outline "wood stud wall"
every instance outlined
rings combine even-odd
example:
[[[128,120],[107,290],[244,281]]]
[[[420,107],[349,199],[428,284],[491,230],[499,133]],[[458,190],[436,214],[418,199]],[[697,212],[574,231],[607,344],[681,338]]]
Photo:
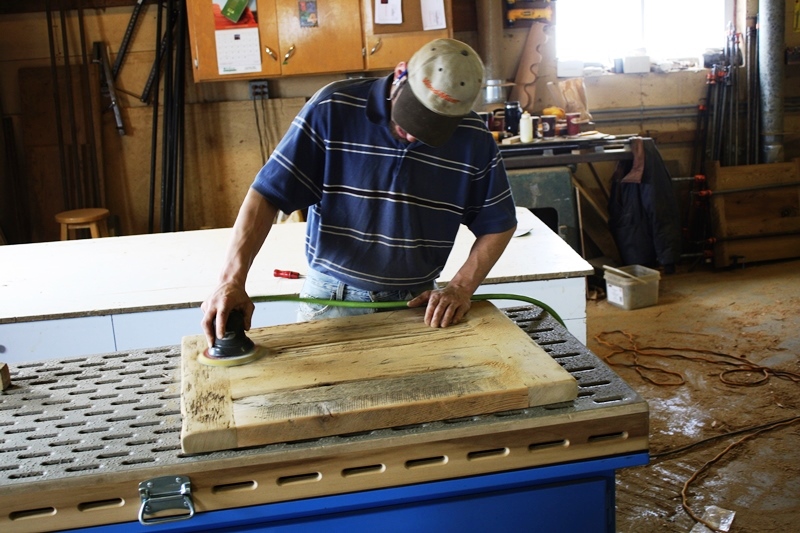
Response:
[[[187,205],[196,206],[187,211],[186,229],[231,226],[242,197],[262,162],[253,109],[246,82],[188,84],[187,91],[187,154],[196,147],[204,152],[190,155],[186,173],[199,172],[193,183],[187,181]],[[30,171],[42,177],[52,172],[45,166],[54,155],[41,153],[28,156],[36,164],[28,168],[22,122],[25,113],[31,112],[22,102],[19,71],[24,68],[49,68],[50,58],[43,0],[0,3],[0,109],[4,115],[3,140],[9,139],[7,150],[0,152],[0,226],[8,242],[28,242],[16,218],[24,218],[39,226],[33,232],[37,239],[50,238],[56,230],[52,217],[39,211],[56,209],[48,191],[55,191],[50,175],[34,194],[35,205],[18,207],[13,201],[14,185],[28,184]],[[105,176],[107,206],[112,212],[112,226],[121,234],[146,233],[152,110],[139,100],[154,60],[156,9],[147,1],[116,83],[127,135],[119,137],[109,110],[101,113],[103,154],[101,169]],[[628,75],[585,78],[590,110],[609,109],[619,107],[697,104],[704,93],[704,75],[688,72],[672,74]],[[602,124],[603,131],[610,133],[632,133],[637,131],[656,138],[665,160],[675,162],[677,176],[689,176],[695,120],[648,122],[636,124]],[[98,40],[107,44],[112,63],[125,33],[135,0],[85,0],[84,5],[87,44]],[[339,76],[303,76],[270,81],[270,111],[277,117],[268,142],[275,145],[303,100],[318,88]],[[452,0],[454,35],[476,46],[475,2],[471,0]],[[503,31],[503,77],[512,78],[517,69],[517,56],[525,40],[526,29]],[[786,156],[797,157],[797,113],[787,113]],[[545,82],[555,81],[554,64],[542,69],[536,103],[548,104]],[[787,97],[800,97],[800,70],[788,68],[787,73]],[[69,14],[71,56],[80,49],[75,14]],[[787,46],[800,44],[800,34],[787,32]],[[63,64],[61,45],[56,42],[56,53]],[[76,6],[78,0],[62,0],[65,6]],[[545,60],[552,61],[552,53],[546,52]]]

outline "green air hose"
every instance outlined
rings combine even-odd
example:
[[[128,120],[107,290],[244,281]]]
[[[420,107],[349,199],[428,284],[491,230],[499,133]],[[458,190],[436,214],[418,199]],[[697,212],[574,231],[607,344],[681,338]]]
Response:
[[[290,301],[339,307],[356,308],[395,309],[407,308],[407,301],[393,301],[373,302],[351,301],[334,300],[314,298],[304,298],[297,295],[277,295],[273,296],[260,296],[251,298],[254,303],[277,301]],[[481,294],[472,296],[471,301],[502,300],[517,300],[538,306],[542,308],[563,326],[566,327],[560,316],[550,307],[546,304],[538,300],[523,295],[507,294]]]

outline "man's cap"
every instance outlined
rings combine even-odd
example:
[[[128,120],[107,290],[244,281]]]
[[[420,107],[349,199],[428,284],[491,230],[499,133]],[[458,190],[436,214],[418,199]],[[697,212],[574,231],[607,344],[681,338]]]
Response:
[[[392,111],[392,119],[404,130],[426,144],[436,147],[445,143],[455,130],[463,117],[469,115],[483,85],[484,67],[479,55],[465,43],[451,39],[437,39],[425,45],[415,53],[407,64],[406,83],[395,100]]]

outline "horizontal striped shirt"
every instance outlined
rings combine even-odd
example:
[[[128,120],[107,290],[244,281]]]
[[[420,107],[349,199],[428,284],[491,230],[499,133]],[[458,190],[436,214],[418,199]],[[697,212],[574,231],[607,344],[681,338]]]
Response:
[[[285,213],[308,208],[306,252],[310,267],[358,288],[374,291],[402,289],[437,279],[453,246],[460,224],[466,225],[476,236],[507,231],[516,224],[515,210],[504,165],[494,140],[476,113],[464,118],[454,134],[442,147],[434,148],[419,142],[408,143],[393,137],[390,127],[389,77],[338,81],[323,88],[306,104],[255,179],[252,187]]]

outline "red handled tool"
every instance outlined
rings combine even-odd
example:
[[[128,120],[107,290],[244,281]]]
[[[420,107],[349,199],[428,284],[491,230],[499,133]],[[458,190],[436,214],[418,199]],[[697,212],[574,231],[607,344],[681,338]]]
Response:
[[[291,279],[296,279],[300,278],[300,274],[298,272],[275,269],[273,273],[274,277],[279,277]]]

